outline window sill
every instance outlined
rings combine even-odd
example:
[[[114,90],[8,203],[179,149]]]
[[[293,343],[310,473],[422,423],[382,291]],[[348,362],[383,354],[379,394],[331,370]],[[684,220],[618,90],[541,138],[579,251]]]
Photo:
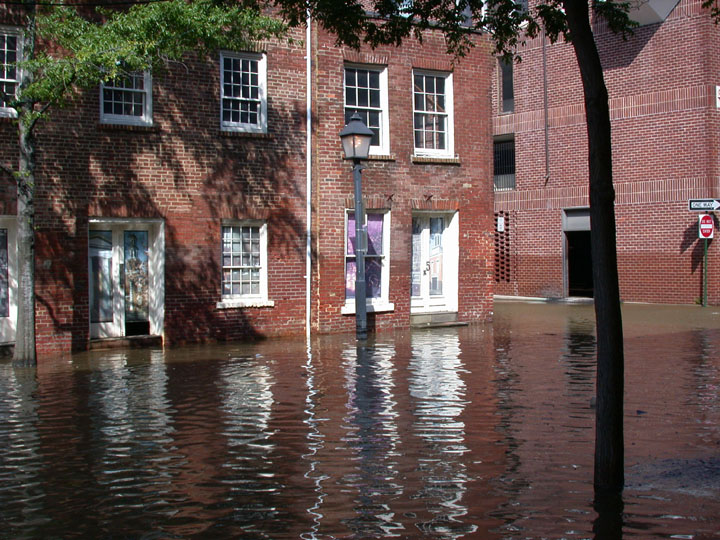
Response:
[[[393,154],[369,154],[367,161],[396,161],[396,156]]]
[[[98,129],[105,131],[122,131],[145,132],[160,132],[160,127],[151,124],[147,125],[130,124],[112,123],[102,122],[102,121],[97,124]]]
[[[220,136],[224,137],[235,138],[267,139],[273,139],[274,137],[271,133],[264,132],[242,131],[224,128],[220,128]]]
[[[412,163],[425,164],[437,164],[456,165],[460,165],[461,163],[459,156],[450,157],[434,156],[416,155],[412,155],[411,158]]]
[[[370,313],[389,312],[394,311],[394,304],[387,302],[367,304],[367,312]],[[341,314],[346,315],[355,315],[355,303],[353,299],[351,302],[345,304],[341,309]]]
[[[216,309],[252,308],[259,308],[274,307],[274,301],[262,299],[227,299],[216,303]]]

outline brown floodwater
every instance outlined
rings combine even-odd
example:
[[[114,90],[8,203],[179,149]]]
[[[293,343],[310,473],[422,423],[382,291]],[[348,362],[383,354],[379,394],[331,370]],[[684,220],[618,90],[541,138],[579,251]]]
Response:
[[[608,511],[594,507],[592,489],[594,418],[595,335],[592,306],[498,303],[493,325],[379,334],[359,349],[352,335],[323,337],[312,341],[270,340],[261,343],[85,353],[44,363],[36,370],[13,369],[8,362],[0,364],[0,538],[317,538],[664,538],[701,539],[720,538],[720,308],[625,305],[626,365],[626,487],[620,505]]]

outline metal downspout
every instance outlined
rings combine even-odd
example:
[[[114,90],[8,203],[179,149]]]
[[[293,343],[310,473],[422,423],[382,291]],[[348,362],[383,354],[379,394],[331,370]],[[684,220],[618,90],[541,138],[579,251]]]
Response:
[[[306,283],[306,338],[310,340],[311,324],[311,289],[312,283],[311,279],[312,263],[312,185],[312,84],[311,31],[311,16],[308,10],[306,21],[306,267],[305,271]]]

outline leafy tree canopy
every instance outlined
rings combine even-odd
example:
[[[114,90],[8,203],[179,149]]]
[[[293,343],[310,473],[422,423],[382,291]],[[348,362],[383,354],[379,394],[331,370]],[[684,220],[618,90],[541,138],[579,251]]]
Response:
[[[508,59],[512,58],[525,37],[535,37],[543,28],[552,42],[561,37],[569,41],[573,40],[566,16],[566,4],[572,3],[588,6],[595,16],[605,20],[613,32],[626,36],[638,25],[629,16],[630,9],[639,0],[545,0],[528,9],[518,0],[273,0],[280,8],[291,26],[303,24],[307,9],[328,30],[336,35],[339,43],[357,47],[363,42],[373,46],[385,44],[399,45],[403,39],[412,35],[422,40],[422,30],[436,28],[444,32],[449,53],[461,56],[473,46],[472,33],[479,32],[490,34],[496,46],[496,52]],[[704,0],[703,5],[710,13],[716,23],[720,22],[720,10],[717,0]],[[245,4],[257,7],[263,0],[246,0]]]
[[[221,49],[242,50],[259,41],[285,35],[288,26],[277,19],[261,15],[257,10],[231,3],[208,0],[187,1],[183,0],[170,0],[166,2],[138,4],[121,11],[98,8],[95,16],[91,18],[79,13],[76,8],[67,6],[44,7],[34,20],[37,39],[53,45],[47,48],[37,48],[34,55],[27,55],[21,67],[33,74],[32,81],[21,86],[15,103],[28,102],[62,104],[73,94],[73,89],[91,87],[130,72],[150,69],[157,72],[173,62],[179,62],[188,52],[211,53]]]

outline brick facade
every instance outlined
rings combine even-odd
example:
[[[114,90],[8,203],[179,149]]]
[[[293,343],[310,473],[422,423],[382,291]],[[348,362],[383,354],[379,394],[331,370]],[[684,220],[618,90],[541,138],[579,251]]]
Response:
[[[720,198],[719,142],[720,110],[716,102],[716,86],[720,81],[720,62],[717,53],[720,35],[698,0],[681,0],[664,22],[642,26],[626,42],[599,24],[595,29],[610,98],[621,298],[625,301],[690,304],[701,300],[703,243],[697,239],[697,213],[688,212],[688,198]],[[494,136],[514,134],[516,158],[516,189],[495,193],[495,213],[508,216],[509,228],[504,234],[496,267],[511,269],[497,278],[495,293],[526,296],[559,297],[568,296],[568,246],[563,229],[563,211],[588,206],[587,140],[581,84],[572,48],[568,43],[548,44],[540,37],[528,42],[521,50],[522,62],[514,67],[514,111],[510,114],[499,114],[498,67],[493,78]],[[709,304],[720,304],[720,254],[716,241],[709,243]],[[548,150],[549,174],[546,178],[545,112],[543,89],[543,47],[546,55]]]
[[[91,340],[88,239],[91,228],[143,225],[157,241],[162,262],[161,291],[152,291],[162,304],[159,333],[167,345],[295,334],[305,332],[306,196],[306,75],[304,33],[297,30],[294,43],[274,42],[262,45],[267,57],[268,130],[264,135],[223,132],[219,125],[219,58],[190,58],[185,64],[153,76],[153,126],[111,126],[100,122],[99,90],[84,92],[65,108],[57,110],[39,127],[36,207],[37,351],[43,355],[86,349]],[[354,316],[341,313],[345,292],[345,211],[352,206],[352,176],[349,164],[343,161],[338,134],[343,125],[343,66],[350,64],[387,65],[389,76],[390,155],[369,161],[364,172],[366,207],[390,211],[389,295],[394,310],[369,316],[376,330],[410,325],[411,215],[415,212],[455,212],[459,220],[458,320],[487,321],[492,311],[492,189],[490,185],[490,81],[493,65],[485,43],[454,65],[445,54],[441,36],[428,34],[424,43],[410,42],[401,49],[355,52],[336,47],[334,37],[312,28],[313,110],[312,203],[313,207],[312,330],[322,333],[353,330]],[[217,306],[221,299],[221,231],[224,221],[255,219],[267,224],[268,305],[257,307]],[[455,159],[447,160],[413,158],[412,68],[454,73]],[[0,160],[11,165],[17,163],[15,126],[10,118],[0,118]],[[3,216],[14,215],[14,184],[3,177]]]

